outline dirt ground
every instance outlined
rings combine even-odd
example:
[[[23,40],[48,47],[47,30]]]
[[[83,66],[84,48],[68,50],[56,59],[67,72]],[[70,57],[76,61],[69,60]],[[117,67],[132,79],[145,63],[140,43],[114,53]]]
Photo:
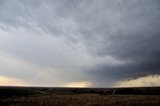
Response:
[[[0,100],[0,106],[8,105],[11,106],[160,106],[160,95],[109,95],[91,94],[53,94],[49,95],[34,95],[26,97],[1,97]]]

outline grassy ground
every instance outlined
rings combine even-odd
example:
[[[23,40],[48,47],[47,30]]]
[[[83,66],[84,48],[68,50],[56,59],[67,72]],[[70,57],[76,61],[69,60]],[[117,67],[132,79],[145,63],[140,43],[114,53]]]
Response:
[[[0,97],[0,104],[1,106],[5,105],[18,106],[160,106],[160,95],[109,95],[91,94],[49,94],[45,95],[33,95],[22,97],[24,96],[18,97]]]

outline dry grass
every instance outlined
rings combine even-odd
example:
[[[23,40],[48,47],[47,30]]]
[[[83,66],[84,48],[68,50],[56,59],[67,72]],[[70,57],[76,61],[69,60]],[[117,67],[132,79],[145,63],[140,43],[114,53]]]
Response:
[[[17,97],[1,98],[0,99],[1,106],[3,105],[20,106],[118,106],[138,106],[160,106],[160,95],[108,95],[90,94],[75,94],[71,95],[67,94],[54,94],[50,95],[35,95],[27,97]]]

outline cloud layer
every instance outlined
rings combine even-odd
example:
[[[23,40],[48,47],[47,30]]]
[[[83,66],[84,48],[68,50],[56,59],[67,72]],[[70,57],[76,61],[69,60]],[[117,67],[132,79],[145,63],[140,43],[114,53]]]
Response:
[[[137,79],[140,77],[156,75],[160,75],[160,29],[160,4],[159,0],[128,0],[98,0],[100,1],[92,0],[71,0],[67,1],[63,0],[46,0],[42,1],[36,0],[16,0],[12,1],[6,0],[1,0],[0,3],[0,62],[0,75],[15,78],[33,84],[31,85],[52,86],[64,86],[67,84],[75,84],[77,87],[79,82],[85,82],[94,87],[101,87],[114,86],[115,82],[133,79]]]

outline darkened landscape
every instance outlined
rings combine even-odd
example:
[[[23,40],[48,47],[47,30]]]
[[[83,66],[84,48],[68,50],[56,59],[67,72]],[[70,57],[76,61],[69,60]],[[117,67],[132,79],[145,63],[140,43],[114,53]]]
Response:
[[[159,106],[160,104],[160,87],[149,87],[129,88],[62,88],[42,87],[0,87],[0,105],[24,106],[28,105],[31,106],[35,105],[46,106],[50,105],[55,106],[63,106],[67,105],[70,106],[85,106],[83,105],[90,106],[95,106],[99,105],[102,106],[111,105],[109,106],[118,105],[124,105],[129,106],[127,105],[133,106],[137,105],[142,106]]]

